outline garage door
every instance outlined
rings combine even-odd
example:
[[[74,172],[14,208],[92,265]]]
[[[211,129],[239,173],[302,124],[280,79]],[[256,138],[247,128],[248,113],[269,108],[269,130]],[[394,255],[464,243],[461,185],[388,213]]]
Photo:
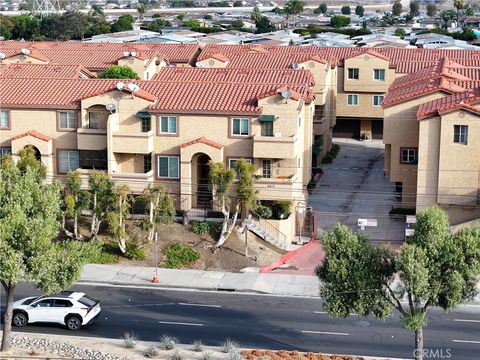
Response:
[[[352,138],[359,139],[360,135],[360,120],[351,119],[347,119],[337,118],[336,124],[333,129],[333,137],[346,138]]]
[[[373,139],[383,139],[383,120],[372,120],[372,135]]]

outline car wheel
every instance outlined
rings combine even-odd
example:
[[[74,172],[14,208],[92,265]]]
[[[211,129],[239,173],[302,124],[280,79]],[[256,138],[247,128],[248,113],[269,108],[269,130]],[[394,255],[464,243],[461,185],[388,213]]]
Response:
[[[24,313],[18,312],[14,314],[13,319],[13,324],[17,327],[23,327],[27,325],[28,321],[27,317]]]
[[[80,318],[76,316],[68,316],[66,320],[66,325],[69,330],[73,331],[77,331],[81,328],[82,324],[82,322]]]

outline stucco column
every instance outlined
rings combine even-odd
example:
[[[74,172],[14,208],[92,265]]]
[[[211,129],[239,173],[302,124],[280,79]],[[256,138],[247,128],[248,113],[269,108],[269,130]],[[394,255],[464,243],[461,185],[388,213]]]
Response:
[[[110,175],[117,172],[117,165],[113,150],[113,132],[119,131],[119,113],[113,113],[109,115],[107,122],[107,171]]]
[[[180,159],[181,162],[180,167],[181,176],[180,181],[181,179],[180,190],[180,204],[181,210],[189,211],[192,207],[192,190],[193,192],[192,183],[192,178],[191,163],[190,159],[186,159],[182,156]]]

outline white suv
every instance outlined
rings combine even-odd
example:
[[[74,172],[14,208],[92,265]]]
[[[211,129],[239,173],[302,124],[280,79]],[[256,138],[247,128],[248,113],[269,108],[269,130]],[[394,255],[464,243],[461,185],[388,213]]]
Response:
[[[18,327],[26,326],[28,323],[43,322],[56,323],[66,325],[69,330],[76,331],[80,329],[82,325],[86,325],[92,321],[99,315],[101,310],[99,301],[88,296],[81,292],[64,292],[57,295],[24,298],[14,302],[13,307],[13,324]]]

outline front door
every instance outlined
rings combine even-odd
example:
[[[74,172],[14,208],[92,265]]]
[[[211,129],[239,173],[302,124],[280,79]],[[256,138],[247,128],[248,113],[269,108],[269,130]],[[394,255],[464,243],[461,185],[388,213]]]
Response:
[[[210,157],[207,155],[203,154],[198,156],[197,163],[197,207],[206,209],[211,207],[212,195],[209,182],[209,165]]]

